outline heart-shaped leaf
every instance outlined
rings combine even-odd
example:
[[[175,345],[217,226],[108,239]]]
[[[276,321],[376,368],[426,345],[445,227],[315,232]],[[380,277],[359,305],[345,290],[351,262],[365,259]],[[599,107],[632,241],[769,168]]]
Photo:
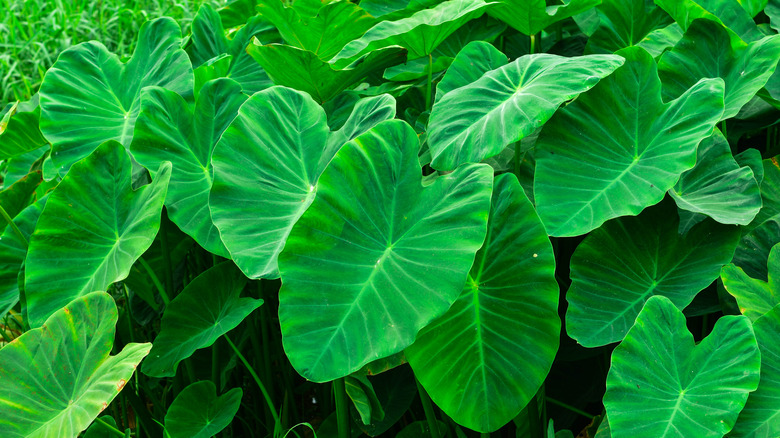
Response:
[[[330,132],[325,112],[306,94],[282,87],[275,87],[253,95],[240,109],[239,114],[224,133],[213,154],[214,181],[209,200],[213,219],[232,258],[249,278],[279,278],[277,258],[283,247],[291,228],[308,207],[316,194],[320,175],[341,146],[380,122],[395,117],[395,100],[387,95],[361,100],[355,107],[350,117],[339,131]]]
[[[194,279],[170,303],[163,316],[160,333],[154,341],[154,346],[142,368],[144,374],[155,377],[174,377],[179,362],[190,356],[198,349],[211,346],[219,337],[236,327],[245,318],[262,304],[263,300],[239,297],[247,278],[230,262],[224,262],[206,271]]]
[[[475,41],[466,45],[457,55],[441,80],[437,85],[435,102],[438,102],[443,96],[452,91],[471,84],[490,71],[500,68],[508,63],[507,56],[497,49],[492,44],[482,41]]]
[[[217,396],[215,384],[209,380],[192,383],[181,391],[171,404],[165,416],[165,429],[171,438],[208,438],[217,434],[230,424],[239,409],[243,392],[240,388],[233,388],[221,396]]]
[[[613,55],[597,55],[569,58],[546,54],[524,56],[508,64],[485,73],[477,80],[446,93],[433,107],[429,123],[428,140],[433,158],[432,167],[441,170],[451,170],[463,163],[476,162],[499,153],[508,145],[530,134],[545,123],[562,103],[593,87],[600,79],[610,74],[623,63],[623,58]]]
[[[48,198],[45,197],[24,209],[12,220],[17,228],[7,227],[0,237],[0,318],[2,318],[8,310],[19,302],[19,293],[18,280],[22,266],[26,258],[29,238],[35,227],[41,212]],[[22,234],[17,234],[16,229]]]
[[[542,224],[514,175],[504,174],[495,179],[487,236],[475,260],[460,296],[445,314],[422,330],[412,345],[406,349],[406,356],[417,377],[436,404],[459,424],[481,432],[493,432],[513,419],[533,397],[547,376],[558,347],[560,328],[558,313],[558,287],[555,277],[555,262],[551,244]]]
[[[761,208],[761,198],[759,186],[750,167],[740,167],[732,155],[728,142],[717,128],[713,134],[702,141],[698,146],[696,164],[692,169],[683,173],[679,180],[669,192],[680,208],[689,211],[708,215],[720,223],[746,225],[752,221]]]
[[[732,42],[740,38],[744,41],[749,42],[758,40],[764,37],[763,33],[759,30],[751,16],[742,8],[737,0],[655,0],[656,4],[663,8],[685,31],[697,18],[703,18],[717,22],[733,31]]]
[[[181,48],[181,30],[173,19],[164,17],[146,23],[141,27],[135,52],[126,64],[122,64],[117,56],[110,53],[100,42],[90,42],[79,44],[62,52],[55,63],[47,72],[40,90],[41,119],[40,126],[42,133],[52,144],[52,160],[61,175],[65,174],[72,164],[87,156],[106,140],[115,140],[128,147],[132,139],[134,125],[140,109],[140,92],[142,88],[153,85],[162,87],[186,96],[191,95],[193,88],[193,73],[187,54]]]
[[[458,29],[469,21],[480,16],[490,4],[482,0],[447,0],[430,9],[425,9],[418,12],[409,17],[394,21],[382,21],[370,29],[360,38],[350,42],[331,60],[337,68],[343,68],[362,56],[375,50],[392,46],[400,46],[408,49],[408,60],[429,56],[437,46]]]
[[[717,278],[723,265],[730,261],[739,238],[738,227],[721,225],[709,220],[697,224],[684,236],[678,235],[678,222],[673,202],[665,202],[660,205],[649,209],[638,216],[615,219],[594,230],[576,249],[571,260],[571,285],[567,294],[569,305],[566,317],[566,328],[569,335],[585,347],[596,347],[621,340],[631,326],[646,300],[655,295],[668,297],[680,310],[690,304],[696,294]]]
[[[503,21],[513,28],[526,35],[536,34],[545,28],[552,24],[585,11],[599,4],[601,0],[565,0],[562,5],[547,6],[546,0],[498,0],[499,4],[492,7],[489,11],[490,15]]]
[[[740,413],[735,425],[729,436],[735,438],[755,438],[772,437],[780,435],[780,306],[776,306],[758,319],[752,325],[761,355],[761,368],[758,389],[754,392],[750,393],[746,404]]]
[[[549,234],[555,236],[577,236],[595,229],[607,220],[624,215],[635,215],[648,206],[658,203],[677,181],[682,173],[695,165],[696,148],[700,141],[710,135],[715,124],[723,114],[723,81],[719,79],[701,80],[677,100],[665,103],[661,99],[661,85],[653,58],[642,48],[631,47],[617,52],[626,58],[626,63],[612,75],[603,80],[592,90],[558,112],[544,127],[536,143],[536,170],[534,189],[538,212]]]
[[[136,123],[134,138],[130,148],[136,160],[153,172],[163,161],[170,161],[172,165],[171,179],[166,199],[167,212],[172,221],[183,231],[193,237],[202,247],[217,255],[228,257],[228,253],[220,239],[219,232],[213,224],[208,206],[208,199],[213,177],[211,154],[222,134],[235,117],[241,104],[247,99],[238,83],[230,79],[218,79],[203,85],[193,106],[176,93],[157,87],[149,87],[143,90],[140,116]]]
[[[279,312],[285,351],[295,369],[307,379],[323,382],[352,373],[371,361],[399,352],[413,342],[418,331],[447,310],[459,295],[475,255],[485,237],[493,171],[486,165],[464,166],[423,187],[421,183],[422,170],[418,161],[419,141],[414,130],[402,121],[385,121],[342,147],[319,179],[316,198],[292,229],[279,259],[282,282]]]
[[[104,292],[93,292],[75,300],[53,313],[40,328],[31,329],[0,350],[0,436],[11,438],[23,438],[74,437],[87,428],[118,394],[132,375],[140,361],[148,354],[151,344],[129,344],[116,356],[109,356],[114,340],[117,310],[113,299]]]
[[[742,314],[754,321],[780,304],[780,244],[776,244],[771,250],[768,261],[768,281],[751,278],[739,267],[733,264],[726,265],[722,269],[721,276],[725,289],[736,299]]]
[[[691,23],[683,37],[673,48],[662,55],[658,64],[658,72],[663,84],[663,95],[666,101],[677,98],[702,78],[723,78],[725,85],[725,111],[721,118],[726,119],[736,116],[744,105],[765,85],[775,70],[780,58],[780,36],[767,37],[749,44],[739,41],[732,43],[725,28],[717,22],[705,19],[697,19]]]
[[[668,298],[657,296],[649,299],[622,343],[613,352],[604,400],[612,438],[642,438],[683,437],[721,438],[732,428],[750,392],[755,390],[759,383],[760,355],[750,321],[745,316],[725,316],[718,320],[709,336],[695,346],[693,335],[687,330],[685,316]],[[648,403],[652,403],[652,409],[648,409]]]
[[[638,44],[649,34],[655,30],[666,26],[672,23],[671,17],[662,9],[647,0],[603,0],[597,8],[599,20],[598,27],[588,40],[585,51],[589,53],[613,53],[621,49]]]
[[[37,93],[29,101],[23,102],[9,103],[0,114],[0,159],[5,160],[23,154],[41,147],[48,143],[39,130],[40,110]]]
[[[104,290],[112,283],[126,278],[132,265],[152,243],[159,227],[161,211],[171,173],[171,163],[163,163],[152,183],[133,192],[131,186],[131,160],[124,147],[114,140],[103,144],[85,159],[77,163],[49,197],[30,240],[26,264],[25,298],[29,325],[36,328],[52,313],[75,298],[97,290]]]

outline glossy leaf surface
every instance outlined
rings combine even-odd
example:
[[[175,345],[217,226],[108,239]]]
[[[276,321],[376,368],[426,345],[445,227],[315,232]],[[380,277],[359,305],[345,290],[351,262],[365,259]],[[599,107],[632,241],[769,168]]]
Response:
[[[435,101],[438,102],[443,96],[452,91],[470,84],[476,81],[486,73],[499,68],[507,64],[508,62],[507,56],[497,49],[492,44],[481,41],[475,41],[466,45],[456,56],[447,70],[441,81],[437,84]]]

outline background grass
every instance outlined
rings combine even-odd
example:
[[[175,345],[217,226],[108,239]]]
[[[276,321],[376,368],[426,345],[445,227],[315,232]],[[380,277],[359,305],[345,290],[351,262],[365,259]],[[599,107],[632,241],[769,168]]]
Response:
[[[145,21],[165,15],[175,18],[187,34],[187,28],[201,4],[208,2],[216,7],[225,4],[226,0],[0,0],[0,108],[10,101],[29,99],[38,89],[46,71],[56,60],[59,53],[72,46],[85,41],[96,40],[101,42],[111,51],[123,58],[131,55],[139,28]]]

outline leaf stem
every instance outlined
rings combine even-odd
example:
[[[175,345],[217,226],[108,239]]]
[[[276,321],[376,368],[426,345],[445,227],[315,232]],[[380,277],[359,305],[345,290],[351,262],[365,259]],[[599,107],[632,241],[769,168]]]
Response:
[[[164,278],[166,291],[173,291],[173,282],[172,265],[170,255],[170,250],[166,226],[166,222],[168,222],[168,217],[166,209],[163,209],[160,225],[160,229],[161,247],[163,259],[163,265],[165,276]]]
[[[23,244],[26,250],[28,247],[28,242],[21,231],[16,224],[15,224],[10,216],[2,206],[0,206],[0,213],[11,228]]]
[[[110,431],[114,434],[120,437],[125,437],[125,433],[122,432],[99,417],[98,417],[94,420]]]
[[[539,413],[537,395],[535,395],[531,400],[527,406],[527,412],[529,425],[529,429],[532,437],[542,437],[543,435],[539,420]]]
[[[344,378],[340,378],[333,381],[333,386],[338,426],[338,438],[350,438],[349,412],[348,405],[348,400],[345,388],[345,383]]]
[[[149,264],[141,256],[138,261],[147,273],[161,296],[164,304],[167,308],[170,302],[170,300],[167,294],[163,285],[160,281],[158,277],[154,272]],[[155,308],[156,311],[160,309]]]
[[[425,100],[425,104],[426,110],[431,110],[431,104],[432,82],[432,73],[433,65],[432,54],[428,54],[428,58],[427,81],[426,85]]]
[[[591,419],[595,417],[595,416],[588,413],[580,409],[550,397],[545,397],[545,401],[550,403],[556,405],[587,418]]]
[[[431,399],[419,381],[415,378],[416,386],[417,384],[418,391],[429,428],[430,434],[432,438],[438,438],[441,436],[438,428],[438,424]]]
[[[280,424],[280,418],[266,389],[259,377],[253,368],[226,334],[225,333],[224,337],[239,359],[247,369],[260,389],[268,405],[270,411],[276,424]]]
[[[529,49],[530,54],[532,54],[536,53],[536,48],[537,44],[536,43],[536,38],[537,40],[536,34],[531,34],[530,36],[529,34],[530,42],[530,51]]]

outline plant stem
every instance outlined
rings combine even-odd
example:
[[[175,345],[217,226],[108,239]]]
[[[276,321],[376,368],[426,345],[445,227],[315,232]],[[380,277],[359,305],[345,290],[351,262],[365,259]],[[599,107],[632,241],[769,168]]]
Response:
[[[267,403],[274,420],[275,424],[279,424],[280,420],[279,416],[265,387],[255,371],[239,350],[225,333],[224,337],[239,359],[244,365],[246,367],[260,389]]]
[[[149,264],[141,256],[138,260],[141,265],[147,273],[161,296],[165,306],[167,307],[170,301],[170,300],[163,285],[160,281],[158,277],[154,272]],[[154,310],[159,310],[158,308]]]
[[[350,438],[348,400],[345,388],[345,383],[344,378],[340,378],[333,381],[333,385],[335,400],[338,425],[338,438]]]
[[[433,407],[432,401],[431,400],[424,388],[415,377],[416,386],[417,384],[418,391],[429,428],[431,437],[434,438],[438,438],[441,436],[438,428],[438,424]]]
[[[432,75],[433,63],[432,54],[428,54],[428,60],[427,79],[425,97],[425,104],[426,110],[431,110],[431,104],[432,82]]]
[[[588,413],[575,407],[548,396],[549,397],[545,397],[545,401],[555,405],[559,406],[579,415],[583,416],[583,417],[591,419],[595,417],[595,416]]]
[[[219,362],[219,337],[212,346],[211,350],[212,354],[211,375],[211,379],[217,388],[220,388],[220,384],[219,381],[220,377]]]
[[[114,434],[121,437],[125,437],[125,433],[122,432],[99,417],[98,416],[95,420],[95,421],[100,424]]]
[[[166,224],[168,217],[167,212],[164,208],[160,225],[161,248],[163,255],[163,264],[165,276],[164,278],[165,284],[165,290],[171,292],[173,291],[173,278],[168,237],[166,228]]]
[[[538,402],[536,394],[531,400],[527,406],[527,410],[529,426],[530,432],[532,437],[541,437],[543,436],[539,421],[539,417]]]
[[[28,247],[28,242],[16,224],[15,224],[10,216],[2,206],[0,206],[0,213],[11,228],[23,244],[26,250]]]
[[[536,34],[531,34],[530,36],[529,34],[530,42],[530,54],[532,54],[536,53],[536,38],[537,40]]]

